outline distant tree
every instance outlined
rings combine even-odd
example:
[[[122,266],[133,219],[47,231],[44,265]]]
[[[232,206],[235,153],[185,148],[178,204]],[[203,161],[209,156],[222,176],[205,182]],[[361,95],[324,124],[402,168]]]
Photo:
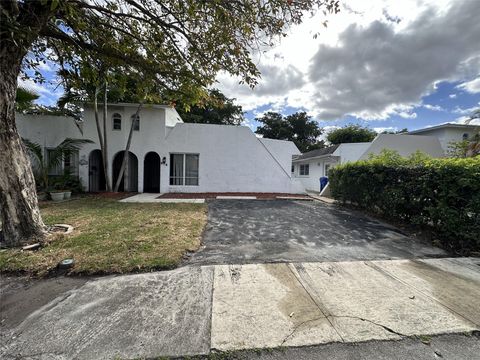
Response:
[[[383,134],[404,134],[408,133],[408,129],[406,128],[404,128],[400,130],[390,131],[386,130],[380,133]]]
[[[480,154],[480,128],[472,138],[468,140],[468,142],[465,154],[468,157],[479,156]],[[470,118],[464,122],[469,125],[472,121],[480,119],[480,108],[478,108],[473,111],[469,117]]]
[[[323,133],[323,129],[319,128],[318,123],[312,120],[310,115],[309,117],[306,112],[299,112],[286,116],[273,112],[268,112],[261,117],[254,119],[264,125],[257,127],[256,133],[261,135],[266,138],[293,141],[301,152],[305,152],[325,147],[323,140],[318,141],[318,137]]]
[[[357,125],[351,124],[342,128],[336,129],[332,131],[327,134],[327,140],[333,145],[344,143],[348,143],[369,142],[373,140],[377,135],[375,131],[368,128]]]
[[[190,123],[218,124],[227,125],[240,125],[244,119],[244,113],[241,106],[234,103],[235,99],[227,97],[217,89],[210,90],[207,98],[203,101],[194,105],[189,108],[179,104],[175,107],[185,123]]]

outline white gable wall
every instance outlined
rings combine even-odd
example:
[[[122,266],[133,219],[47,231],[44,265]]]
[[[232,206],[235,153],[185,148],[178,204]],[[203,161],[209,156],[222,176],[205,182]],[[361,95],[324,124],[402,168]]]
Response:
[[[395,150],[402,156],[406,158],[417,151],[423,152],[435,158],[444,157],[444,153],[439,141],[436,137],[413,135],[379,134],[372,142],[371,144],[360,158],[360,160],[364,160],[368,159],[370,154],[379,154],[384,149]]]
[[[442,128],[434,129],[429,130],[427,129],[418,134],[413,136],[432,136],[437,137],[445,153],[448,153],[450,144],[452,142],[458,142],[464,140],[464,134],[466,134],[469,140],[475,135],[477,131],[475,128],[461,128],[450,127],[446,128]]]
[[[364,142],[362,143],[346,143],[340,144],[338,148],[334,151],[333,156],[339,156],[341,164],[345,163],[359,160],[363,153],[371,146],[371,142]]]
[[[257,139],[266,147],[269,152],[288,174],[291,172],[292,155],[300,155],[301,153],[293,142],[289,141],[262,138]]]
[[[161,178],[161,192],[281,192],[286,193],[294,191],[290,174],[280,164],[288,162],[287,157],[291,160],[292,153],[277,154],[278,162],[248,127],[237,127],[225,125],[190,124],[183,123],[175,126],[167,137],[167,144],[168,152],[187,153],[199,153],[199,186],[169,186],[169,173],[164,171]]]

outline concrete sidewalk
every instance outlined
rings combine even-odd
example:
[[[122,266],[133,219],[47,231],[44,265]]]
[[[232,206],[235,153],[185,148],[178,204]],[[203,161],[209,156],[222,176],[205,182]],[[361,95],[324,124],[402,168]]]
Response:
[[[119,200],[119,202],[132,203],[205,203],[205,199],[187,199],[159,198],[159,196],[163,194],[160,193],[141,193]]]
[[[62,294],[46,305],[36,310],[17,326],[3,331],[0,358],[28,357],[42,359],[89,359],[134,358],[207,354],[213,349],[226,351],[243,349],[288,346],[303,346],[330,343],[352,343],[374,340],[400,339],[414,335],[427,335],[470,332],[480,329],[480,259],[475,258],[442,259],[234,265],[186,267],[171,271],[146,274],[107,277],[91,280],[77,288]]]

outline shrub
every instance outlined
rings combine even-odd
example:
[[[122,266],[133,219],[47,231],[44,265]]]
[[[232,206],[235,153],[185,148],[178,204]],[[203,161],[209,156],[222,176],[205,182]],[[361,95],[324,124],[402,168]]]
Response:
[[[53,189],[58,190],[71,190],[73,194],[83,193],[84,191],[83,187],[78,177],[70,174],[69,172],[65,172],[62,176],[52,176],[51,182]]]
[[[382,154],[363,161],[341,165],[330,170],[329,175],[330,188],[334,198],[343,202],[348,201],[361,208],[367,209],[388,218],[418,225],[431,227],[447,249],[464,253],[480,250],[480,157],[455,159],[430,159],[418,152],[409,158],[403,158],[393,152],[383,152]]]

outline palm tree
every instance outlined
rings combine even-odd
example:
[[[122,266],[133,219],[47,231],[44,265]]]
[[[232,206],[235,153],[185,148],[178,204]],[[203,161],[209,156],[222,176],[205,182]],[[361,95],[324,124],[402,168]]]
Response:
[[[16,111],[23,111],[32,109],[35,106],[33,102],[39,98],[39,95],[33,91],[24,87],[19,87],[17,88],[16,99]]]
[[[45,158],[42,146],[27,139],[22,139],[32,159],[32,164],[34,175],[37,180],[46,191],[49,187],[49,172],[61,164],[64,159],[80,149],[82,145],[89,143],[93,143],[93,141],[86,139],[77,139],[67,138],[55,148]]]
[[[480,155],[480,130],[479,130],[470,141],[468,145],[467,152],[467,157],[471,157],[475,156]],[[465,121],[466,124],[469,124],[474,120],[480,119],[480,108],[479,108],[475,110],[474,110],[472,114],[470,115],[468,120]]]

